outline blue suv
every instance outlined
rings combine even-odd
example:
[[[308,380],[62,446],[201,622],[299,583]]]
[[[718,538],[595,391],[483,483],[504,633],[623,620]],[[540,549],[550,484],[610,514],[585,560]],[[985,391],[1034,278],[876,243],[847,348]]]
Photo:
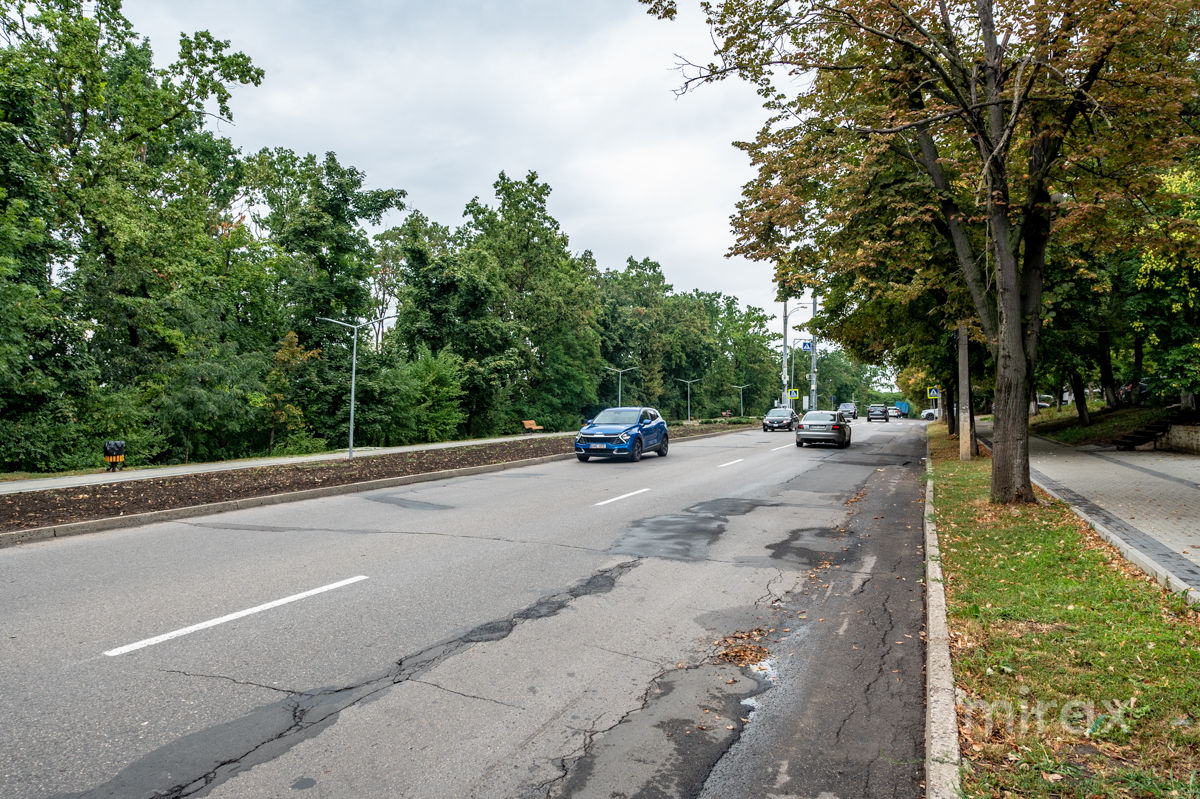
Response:
[[[669,436],[666,422],[656,409],[647,407],[619,407],[604,409],[593,419],[587,421],[575,438],[575,450],[578,460],[585,462],[591,457],[624,457],[637,462],[645,451],[655,451],[661,458],[668,455]]]

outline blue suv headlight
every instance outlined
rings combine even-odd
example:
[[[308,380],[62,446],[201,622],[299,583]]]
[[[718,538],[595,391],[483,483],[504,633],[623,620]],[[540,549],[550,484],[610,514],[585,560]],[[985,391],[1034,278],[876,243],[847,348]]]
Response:
[[[617,436],[618,440],[622,443],[627,443],[629,440],[629,434],[627,431],[621,433]]]

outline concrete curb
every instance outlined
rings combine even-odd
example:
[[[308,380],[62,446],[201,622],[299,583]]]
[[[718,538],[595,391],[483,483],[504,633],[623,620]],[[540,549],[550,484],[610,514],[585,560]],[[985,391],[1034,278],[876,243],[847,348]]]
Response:
[[[318,488],[286,493],[178,508],[0,533],[0,548],[36,541],[84,534],[219,513],[223,512],[352,493],[491,472],[574,458],[573,452],[500,463],[454,469]],[[697,440],[741,431],[720,430],[682,437],[684,441]]]
[[[951,663],[945,594],[933,505],[933,483],[931,454],[927,440],[927,482],[924,513],[924,541],[926,561],[926,721],[925,729],[926,749],[926,798],[931,799],[956,799],[961,793],[956,692]]]
[[[1054,498],[1064,503],[1080,518],[1084,521],[1103,539],[1115,547],[1125,559],[1139,568],[1162,586],[1172,592],[1185,595],[1189,603],[1200,606],[1200,590],[1161,564],[1151,556],[1130,543],[1090,512],[1059,492],[1056,486],[1051,485],[1039,479],[1036,473],[1031,473],[1032,482]],[[991,443],[980,440],[979,446],[991,454]]]

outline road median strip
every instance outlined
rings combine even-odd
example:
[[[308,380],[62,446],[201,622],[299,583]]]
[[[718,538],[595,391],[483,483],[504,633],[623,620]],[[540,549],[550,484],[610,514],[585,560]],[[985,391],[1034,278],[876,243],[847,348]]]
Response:
[[[575,458],[572,447],[566,452],[535,457],[403,475],[359,482],[349,482],[307,489],[170,508],[5,531],[0,532],[0,548],[37,541],[130,527],[290,502],[349,494],[385,488],[492,472]],[[682,440],[694,440],[739,432],[748,428],[739,427],[732,429],[708,430],[678,437]],[[19,499],[23,494],[5,495],[4,500]],[[187,479],[186,475],[169,479]],[[72,489],[53,489],[60,492]]]

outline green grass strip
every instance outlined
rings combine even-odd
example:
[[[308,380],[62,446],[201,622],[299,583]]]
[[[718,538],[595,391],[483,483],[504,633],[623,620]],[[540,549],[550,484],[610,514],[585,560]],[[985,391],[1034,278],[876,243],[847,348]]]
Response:
[[[930,427],[936,514],[946,586],[955,678],[959,693],[960,742],[966,764],[963,787],[966,796],[1118,797],[1200,797],[1200,614],[1180,597],[1166,592],[1129,564],[1062,503],[1045,497],[1039,506],[998,506],[989,502],[990,459],[959,462],[957,442],[939,425]]]

